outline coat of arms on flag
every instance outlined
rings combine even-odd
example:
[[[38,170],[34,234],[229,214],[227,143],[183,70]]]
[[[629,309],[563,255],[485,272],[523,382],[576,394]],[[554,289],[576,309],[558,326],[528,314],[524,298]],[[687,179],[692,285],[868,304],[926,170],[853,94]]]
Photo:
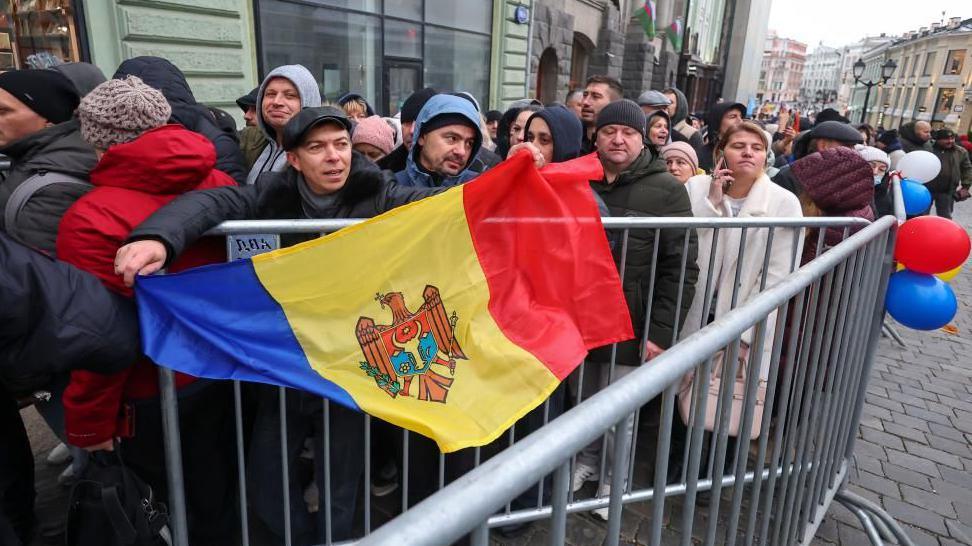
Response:
[[[466,359],[454,335],[458,317],[454,311],[449,317],[437,287],[428,285],[423,292],[424,302],[417,312],[409,312],[402,293],[377,294],[375,298],[383,308],[388,307],[392,313],[392,323],[388,325],[376,325],[371,317],[359,317],[356,329],[356,335],[367,362],[361,362],[361,369],[375,380],[377,386],[393,398],[413,396],[411,386],[414,378],[418,378],[416,397],[420,400],[444,403],[454,380],[457,359]]]

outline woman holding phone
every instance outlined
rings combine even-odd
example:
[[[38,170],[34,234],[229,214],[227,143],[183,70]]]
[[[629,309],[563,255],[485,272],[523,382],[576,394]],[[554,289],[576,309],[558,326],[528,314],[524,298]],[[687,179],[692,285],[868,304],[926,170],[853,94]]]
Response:
[[[695,295],[680,336],[684,339],[699,329],[756,296],[764,286],[771,287],[785,277],[798,266],[803,237],[798,228],[774,228],[771,242],[768,228],[750,228],[745,231],[745,251],[743,257],[738,256],[743,236],[742,228],[699,228],[698,233],[698,262],[700,273]],[[755,123],[744,121],[726,130],[714,151],[714,174],[691,177],[686,184],[695,217],[709,218],[802,217],[801,204],[796,196],[772,182],[765,172],[769,142],[766,132]],[[776,320],[775,312],[770,314],[758,372],[764,381],[768,376],[774,326]],[[749,349],[756,341],[751,328],[742,335],[739,353],[740,365],[746,367],[757,362]],[[733,287],[738,268],[739,284]],[[732,419],[737,421],[741,417],[733,411]],[[710,270],[710,255],[715,253]]]

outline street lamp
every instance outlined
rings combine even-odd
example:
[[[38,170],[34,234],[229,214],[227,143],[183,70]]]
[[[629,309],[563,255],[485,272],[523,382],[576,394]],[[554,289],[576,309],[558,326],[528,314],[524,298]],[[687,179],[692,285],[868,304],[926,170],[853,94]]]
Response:
[[[884,83],[891,78],[897,66],[894,60],[889,59],[881,66],[881,77],[879,81],[868,80],[866,81],[861,80],[866,66],[862,59],[859,58],[853,65],[853,72],[855,83],[860,83],[866,87],[866,91],[864,103],[860,119],[860,123],[865,123],[869,99],[871,88]]]

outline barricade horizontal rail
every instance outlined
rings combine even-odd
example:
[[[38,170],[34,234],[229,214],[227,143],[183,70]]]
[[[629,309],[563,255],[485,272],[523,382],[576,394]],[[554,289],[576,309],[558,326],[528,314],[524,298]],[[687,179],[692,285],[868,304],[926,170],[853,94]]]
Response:
[[[427,439],[364,416],[359,440],[349,439],[345,415],[319,398],[313,439],[314,475],[309,487],[320,490],[305,504],[290,466],[295,460],[292,420],[307,421],[292,405],[305,403],[305,394],[274,387],[278,463],[258,473],[278,475],[275,497],[285,499],[276,510],[256,509],[264,526],[275,520],[273,532],[283,544],[305,544],[305,509],[312,505],[318,510],[316,540],[326,544],[357,538],[364,544],[447,544],[470,532],[473,544],[485,544],[489,529],[550,518],[550,544],[562,544],[568,514],[607,509],[607,544],[617,544],[622,506],[650,502],[650,543],[659,545],[666,511],[680,521],[681,544],[690,544],[695,527],[705,526],[704,543],[715,544],[717,522],[728,543],[788,544],[809,540],[844,480],[883,310],[880,305],[889,272],[894,219],[888,216],[872,223],[859,218],[603,218],[626,290],[635,289],[646,308],[645,324],[639,329],[639,351],[646,347],[658,305],[675,309],[671,348],[639,368],[619,364],[617,346],[603,362],[584,362],[564,384],[558,403],[552,398],[509,430],[505,441],[448,455],[428,451]],[[279,235],[328,233],[362,221],[353,220],[278,220],[225,222],[207,234],[226,236],[231,257],[247,256],[279,245]],[[176,546],[188,545],[176,399],[170,370],[161,370],[164,409],[167,467]],[[255,495],[266,496],[267,489],[249,484],[254,446],[242,416],[248,404],[242,383],[234,382],[240,544],[249,545]],[[846,496],[836,498],[886,535],[898,533],[893,521]],[[602,485],[583,499],[576,479],[580,455],[590,459],[588,449],[600,457],[599,469],[585,478]],[[363,447],[363,467],[356,471],[333,459],[334,446],[349,443]],[[645,280],[632,284],[628,255],[648,237],[654,242],[638,264]],[[756,268],[754,298],[743,295],[742,267],[730,267],[733,258]],[[390,488],[400,490],[399,504],[377,493],[381,480],[390,481],[382,465],[393,467]],[[741,374],[748,357],[758,371],[736,382],[712,380],[716,366],[726,378]],[[694,506],[701,493],[709,497],[708,522],[698,522]],[[732,492],[730,518],[720,521],[718,508],[723,490]],[[335,510],[355,512],[353,531],[346,522],[335,528]],[[357,495],[331,493],[349,478],[359,483]],[[238,242],[256,237],[274,238],[259,245]],[[692,371],[700,379],[685,383],[682,378]],[[669,475],[667,460],[682,465]],[[694,314],[693,297],[705,303]],[[833,233],[841,233],[843,242],[832,244]],[[690,331],[686,315],[699,322]],[[431,514],[448,515],[429,524]],[[682,322],[691,335],[679,335]],[[575,406],[561,415],[565,403]]]
[[[362,540],[360,544],[388,544],[392,541],[416,545],[448,543],[473,530],[473,543],[482,543],[485,527],[507,523],[510,519],[493,515],[530,485],[569,462],[564,455],[576,453],[613,426],[618,426],[654,398],[675,385],[681,378],[724,348],[738,342],[739,336],[764,321],[766,317],[838,270],[872,247],[870,280],[879,280],[888,245],[888,235],[896,220],[886,216],[809,263],[775,286],[770,287],[742,306],[733,310],[654,359],[650,365],[639,368],[481,465]],[[812,462],[817,465],[838,462],[831,477],[842,475],[857,423],[876,333],[874,325],[883,316],[874,298],[862,300],[868,337],[859,382],[849,399],[857,409],[841,432],[848,433],[844,449],[835,460],[821,459]],[[450,517],[437,520],[433,537],[423,523],[429,514],[446,514]],[[808,467],[787,473],[777,468],[777,475],[804,476],[814,469]],[[662,522],[653,520],[653,544],[657,544]],[[687,489],[701,490],[705,484],[689,478]],[[783,501],[793,513],[798,500],[789,495]],[[564,509],[565,499],[555,499],[552,513]],[[629,495],[618,501],[647,499],[648,495]],[[788,533],[777,543],[790,544],[794,535]],[[763,532],[759,543],[774,543]],[[692,539],[683,530],[683,544]],[[734,520],[741,515],[734,505]],[[713,531],[705,543],[713,543]],[[746,544],[751,543],[752,535],[747,533]],[[733,532],[726,540],[735,543]],[[761,473],[768,478],[772,470]]]

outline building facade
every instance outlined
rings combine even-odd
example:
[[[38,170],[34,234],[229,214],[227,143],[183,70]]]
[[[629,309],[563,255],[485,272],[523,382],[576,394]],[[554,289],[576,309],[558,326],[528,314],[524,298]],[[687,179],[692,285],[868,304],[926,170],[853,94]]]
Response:
[[[922,120],[930,122],[934,128],[949,127],[961,134],[969,131],[972,126],[972,61],[972,19],[953,18],[943,25],[938,23],[909,33],[886,48],[883,54],[897,63],[898,67],[893,76],[883,87],[882,99],[869,110],[868,122],[876,124],[880,121],[885,127],[897,127],[909,121]]]
[[[800,102],[811,112],[818,112],[823,109],[836,107],[842,57],[840,49],[826,46],[821,43],[807,56],[800,88]]]
[[[771,30],[766,39],[761,63],[760,82],[757,94],[758,101],[774,103],[784,103],[791,106],[795,106],[800,98],[800,89],[806,61],[806,44],[799,41],[779,36],[776,32]]]
[[[240,119],[234,100],[252,89],[269,69],[282,64],[301,63],[313,72],[326,99],[333,100],[350,91],[365,95],[380,114],[393,115],[409,92],[425,86],[469,91],[484,107],[501,108],[522,97],[537,97],[544,102],[563,101],[567,92],[580,87],[591,74],[606,74],[620,79],[632,97],[647,89],[677,85],[688,95],[691,110],[703,110],[720,97],[744,101],[754,93],[756,77],[746,58],[749,44],[764,32],[769,0],[655,0],[657,36],[649,40],[635,15],[646,6],[644,0],[36,0],[0,1],[0,69],[43,67],[60,62],[91,61],[110,76],[122,60],[143,55],[165,56],[183,70],[199,102],[225,109]]]

